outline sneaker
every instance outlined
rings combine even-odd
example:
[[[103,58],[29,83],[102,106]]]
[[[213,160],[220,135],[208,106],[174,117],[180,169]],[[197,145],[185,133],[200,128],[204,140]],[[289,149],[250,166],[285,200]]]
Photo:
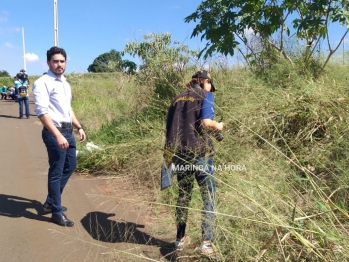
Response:
[[[175,242],[175,249],[178,251],[180,251],[184,249],[184,247],[188,245],[189,243],[190,245],[190,237],[185,235],[182,239],[178,241],[177,239]]]
[[[212,259],[216,258],[217,249],[211,241],[204,241],[201,248],[201,254],[204,256]]]

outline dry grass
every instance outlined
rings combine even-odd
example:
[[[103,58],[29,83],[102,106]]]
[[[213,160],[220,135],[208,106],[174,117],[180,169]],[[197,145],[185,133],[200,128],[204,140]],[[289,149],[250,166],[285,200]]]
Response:
[[[213,75],[219,90],[216,94],[218,120],[222,116],[225,123],[225,141],[216,144],[215,163],[223,165],[244,165],[246,170],[226,170],[216,171],[218,187],[216,244],[222,261],[345,261],[349,259],[348,217],[348,153],[349,141],[348,136],[348,80],[344,75],[348,68],[334,66],[329,68],[325,75],[315,81],[298,75],[288,81],[287,87],[270,86],[243,69],[216,70]],[[90,141],[102,146],[103,150],[80,155],[79,170],[91,173],[133,177],[133,182],[149,192],[153,212],[160,218],[154,232],[162,232],[161,238],[171,239],[174,227],[173,217],[176,200],[176,180],[172,188],[159,193],[159,171],[162,158],[165,112],[158,110],[149,93],[137,96],[139,88],[130,78],[119,91],[107,97],[92,87],[104,86],[106,90],[117,88],[114,77],[125,77],[116,75],[104,80],[81,77],[73,82],[74,98],[79,91],[81,96],[73,103],[78,115],[84,119],[84,123],[91,132]],[[196,246],[200,243],[201,221],[201,198],[196,186],[190,208],[188,231]],[[188,260],[200,259],[195,255],[195,246],[181,257]],[[158,105],[163,105],[167,101],[158,101]],[[86,102],[92,99],[94,103]]]

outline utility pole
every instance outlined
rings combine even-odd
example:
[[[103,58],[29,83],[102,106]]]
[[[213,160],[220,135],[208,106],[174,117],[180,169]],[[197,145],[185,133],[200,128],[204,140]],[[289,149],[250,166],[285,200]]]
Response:
[[[25,50],[25,46],[24,33],[24,29],[22,26],[22,40],[23,52],[23,56],[24,68],[22,69],[26,70],[26,65]]]
[[[59,45],[58,38],[58,15],[57,0],[55,0],[53,1],[54,7],[54,46],[58,46]]]

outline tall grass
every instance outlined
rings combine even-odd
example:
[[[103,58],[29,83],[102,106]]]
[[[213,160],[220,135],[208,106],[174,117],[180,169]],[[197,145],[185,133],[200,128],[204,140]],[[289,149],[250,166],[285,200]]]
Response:
[[[349,181],[348,168],[349,158],[348,115],[348,80],[346,73],[349,67],[330,65],[322,76],[315,80],[296,73],[287,76],[287,81],[281,76],[285,69],[281,66],[274,66],[274,73],[267,79],[258,78],[242,68],[213,68],[212,72],[218,91],[216,95],[217,117],[225,122],[225,141],[216,144],[215,163],[224,168],[215,172],[217,183],[217,207],[216,244],[219,250],[219,259],[225,261],[349,261],[348,191]],[[152,193],[151,201],[155,210],[165,210],[170,213],[161,213],[163,223],[153,226],[167,239],[174,239],[173,231],[168,229],[169,224],[175,225],[173,215],[176,201],[176,185],[165,191],[159,191],[159,169],[162,162],[162,148],[164,144],[165,119],[166,111],[163,107],[171,101],[162,101],[151,86],[139,86],[132,77],[121,74],[88,75],[70,75],[69,80],[73,87],[74,109],[87,131],[88,139],[104,149],[89,152],[81,146],[79,156],[79,171],[93,174],[128,175],[134,177],[134,181]],[[190,208],[188,232],[199,246],[201,235],[201,200],[199,191],[196,186]],[[194,248],[183,255],[191,258]],[[246,169],[230,169],[234,166],[244,166]],[[168,228],[161,231],[161,226]],[[187,72],[189,78],[192,72]]]

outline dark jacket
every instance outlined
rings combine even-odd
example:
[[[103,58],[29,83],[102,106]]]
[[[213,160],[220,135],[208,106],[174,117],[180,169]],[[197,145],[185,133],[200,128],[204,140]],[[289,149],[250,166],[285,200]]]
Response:
[[[203,101],[207,92],[199,87],[197,84],[194,87],[190,88],[173,98],[167,114],[166,133],[166,137],[165,148],[175,153],[186,154],[193,154],[197,156],[213,156],[214,150],[212,139],[204,132],[204,129],[201,123],[200,113]]]

